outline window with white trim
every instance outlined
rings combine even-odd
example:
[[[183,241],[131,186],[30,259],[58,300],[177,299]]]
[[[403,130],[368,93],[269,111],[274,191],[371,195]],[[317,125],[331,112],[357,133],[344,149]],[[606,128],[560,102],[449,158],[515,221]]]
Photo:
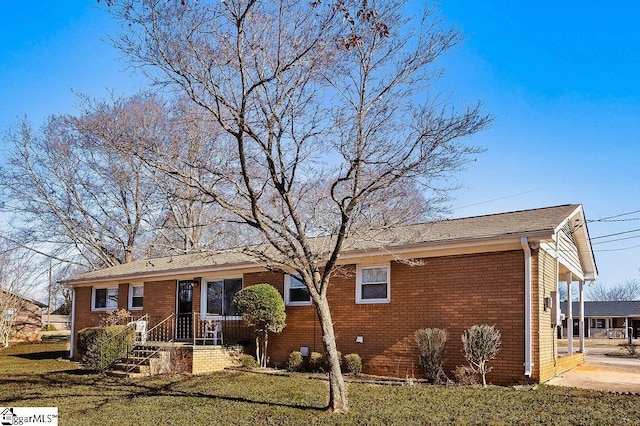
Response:
[[[233,299],[237,293],[242,289],[242,278],[228,278],[226,279],[208,279],[203,281],[201,297],[201,312],[209,316],[239,316],[233,304]]]
[[[289,306],[302,306],[311,304],[311,300],[309,291],[299,276],[293,276],[285,275],[285,304]]]
[[[390,267],[388,263],[384,265],[357,266],[356,271],[356,303],[390,303]]]
[[[141,285],[129,285],[129,310],[143,310],[144,285],[140,284]]]
[[[92,289],[92,310],[101,311],[118,310],[118,286],[115,287],[98,288],[94,287]]]

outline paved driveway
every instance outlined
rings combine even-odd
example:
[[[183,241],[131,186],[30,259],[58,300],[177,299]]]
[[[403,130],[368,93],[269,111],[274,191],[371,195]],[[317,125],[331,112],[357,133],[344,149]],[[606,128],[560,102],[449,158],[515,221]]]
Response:
[[[587,354],[586,363],[578,367],[548,381],[547,384],[560,386],[564,386],[607,391],[628,392],[635,392],[640,393],[640,359],[619,358],[615,357],[608,357],[603,354],[611,350],[609,349],[589,348]]]

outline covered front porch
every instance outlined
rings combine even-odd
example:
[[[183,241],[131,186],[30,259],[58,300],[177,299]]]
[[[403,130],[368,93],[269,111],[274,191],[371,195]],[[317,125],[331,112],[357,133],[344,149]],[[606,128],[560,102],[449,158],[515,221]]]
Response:
[[[127,349],[126,357],[112,366],[111,371],[112,375],[129,377],[139,375],[173,374],[189,373],[194,374],[209,373],[240,364],[240,355],[246,350],[251,350],[253,343],[252,331],[244,326],[240,317],[214,317],[197,313],[173,315],[163,318],[146,315],[130,318],[128,326],[136,332],[135,344]]]
[[[578,301],[577,304],[577,312],[574,312],[574,307],[572,303],[567,303],[567,307],[566,314],[561,313],[559,302],[555,312],[557,317],[555,323],[557,331],[557,339],[566,339],[566,345],[558,346],[558,357],[571,356],[576,352],[584,354],[586,346],[585,342],[586,334],[585,312],[584,305],[584,292],[585,280],[579,280],[577,290]],[[570,271],[565,273],[565,282],[558,282],[558,286],[562,285],[566,285],[566,292],[568,300],[573,300],[575,295],[573,291],[573,275]],[[567,333],[566,324],[573,324],[571,332]],[[574,339],[577,339],[579,344],[575,345]],[[576,334],[573,333],[575,327]]]
[[[131,318],[129,324],[135,327],[137,341],[144,344],[157,343],[179,343],[183,345],[204,346],[250,346],[253,342],[254,332],[245,326],[240,316],[215,316],[193,312],[184,314],[171,314],[166,317],[161,317],[146,315]]]

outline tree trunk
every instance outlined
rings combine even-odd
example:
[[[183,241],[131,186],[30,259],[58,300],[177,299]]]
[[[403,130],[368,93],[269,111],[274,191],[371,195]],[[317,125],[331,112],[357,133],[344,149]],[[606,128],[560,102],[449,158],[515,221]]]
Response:
[[[263,367],[267,368],[267,355],[268,335],[268,331],[266,330],[264,331],[263,342],[263,348],[262,352],[263,360]]]
[[[260,334],[256,334],[256,360],[262,367],[261,360],[260,341],[259,335]]]
[[[328,410],[338,413],[346,413],[348,409],[347,389],[342,374],[340,366],[340,360],[338,357],[333,324],[328,302],[326,298],[321,296],[318,300],[314,300],[322,332],[322,339],[324,348],[327,355],[329,366],[329,399]]]

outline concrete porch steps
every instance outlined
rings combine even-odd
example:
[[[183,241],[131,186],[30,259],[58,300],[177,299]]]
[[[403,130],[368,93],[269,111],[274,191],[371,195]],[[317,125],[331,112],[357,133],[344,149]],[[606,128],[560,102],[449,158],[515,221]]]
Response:
[[[129,378],[147,376],[151,375],[151,367],[150,365],[153,359],[158,359],[162,351],[166,350],[165,347],[158,345],[139,344],[134,347],[128,359],[114,364],[106,373],[108,375],[112,377]]]

